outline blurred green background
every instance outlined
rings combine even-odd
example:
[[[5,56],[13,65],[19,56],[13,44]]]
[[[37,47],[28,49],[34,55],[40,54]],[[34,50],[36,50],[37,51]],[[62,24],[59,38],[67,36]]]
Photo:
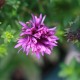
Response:
[[[69,48],[72,48],[71,45],[79,52],[80,46],[80,40],[75,40],[68,42],[67,43],[67,39],[65,35],[67,31],[68,28],[70,28],[70,31],[76,32],[78,28],[79,30],[80,28],[80,17],[79,19],[80,13],[80,0],[0,0],[0,80],[80,80],[80,55],[78,56],[79,60],[74,59],[70,60],[69,65],[66,64],[65,59],[69,59],[67,58],[66,58],[68,54]],[[44,15],[46,15],[45,24],[49,26],[49,27],[53,27],[56,26],[57,28],[56,34],[59,38],[58,45],[58,47],[55,47],[50,56],[46,55],[39,60],[36,59],[35,56],[28,55],[27,57],[25,53],[24,53],[21,51],[18,55],[18,49],[14,49],[14,47],[16,44],[18,38],[21,31],[21,27],[19,23],[19,21],[27,22],[27,21],[31,19],[31,13],[33,13],[35,15],[39,16],[40,12],[41,13]],[[71,57],[73,55],[72,53]]]

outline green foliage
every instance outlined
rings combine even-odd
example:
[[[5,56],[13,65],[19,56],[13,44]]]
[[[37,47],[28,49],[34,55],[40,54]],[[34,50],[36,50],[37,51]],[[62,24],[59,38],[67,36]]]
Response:
[[[67,79],[64,80],[79,80],[80,78],[79,74],[80,76],[80,67],[79,63],[77,63],[74,59],[69,65],[63,64],[61,67],[61,71],[59,72],[59,76]]]
[[[4,57],[2,56],[7,55],[7,48],[5,44],[1,44],[0,47],[0,57]]]

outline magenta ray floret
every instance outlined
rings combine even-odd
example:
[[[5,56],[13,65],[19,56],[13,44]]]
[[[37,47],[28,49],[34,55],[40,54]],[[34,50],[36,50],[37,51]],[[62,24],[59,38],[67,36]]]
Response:
[[[20,23],[22,27],[22,31],[20,35],[20,39],[18,39],[17,45],[14,47],[17,48],[21,46],[21,49],[19,50],[23,50],[24,53],[25,51],[28,56],[30,49],[32,52],[32,54],[36,54],[36,57],[39,58],[40,58],[40,54],[43,56],[45,53],[50,55],[51,53],[51,49],[52,51],[53,47],[57,46],[57,42],[58,38],[56,35],[55,37],[56,27],[52,28],[48,28],[44,23],[45,17],[47,16],[42,17],[42,15],[41,13],[39,17],[32,15],[32,20],[30,20],[30,21],[25,23],[21,22],[18,23]]]

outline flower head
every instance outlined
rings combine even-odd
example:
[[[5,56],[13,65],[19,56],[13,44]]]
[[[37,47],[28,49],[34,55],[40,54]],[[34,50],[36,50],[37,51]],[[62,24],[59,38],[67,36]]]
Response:
[[[32,20],[30,20],[30,21],[25,23],[21,22],[19,22],[23,27],[22,26],[22,31],[20,35],[20,39],[18,39],[18,44],[14,47],[17,48],[21,46],[21,49],[19,50],[23,50],[28,55],[31,48],[32,54],[36,54],[36,57],[39,58],[40,58],[40,53],[43,57],[44,53],[45,53],[50,55],[51,53],[52,48],[55,46],[57,46],[57,41],[58,39],[56,35],[55,37],[55,33],[56,27],[52,28],[48,28],[44,23],[44,20],[46,16],[42,17],[42,15],[41,13],[39,17],[32,15]]]

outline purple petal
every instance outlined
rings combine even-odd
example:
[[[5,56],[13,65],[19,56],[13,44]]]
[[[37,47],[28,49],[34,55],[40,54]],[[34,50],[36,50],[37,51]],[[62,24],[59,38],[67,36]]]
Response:
[[[41,52],[42,56],[44,56],[44,52]]]
[[[57,44],[53,43],[49,43],[52,44],[50,45],[57,46]]]
[[[41,50],[44,51],[47,49],[42,45],[41,46]]]
[[[24,32],[19,35],[22,36],[23,36],[27,33]]]
[[[32,14],[31,13],[32,17],[32,20],[35,24],[35,16]]]
[[[18,42],[19,43],[23,42],[27,39],[24,38],[23,39],[19,39]]]
[[[47,48],[46,48],[45,52],[50,55],[51,54],[51,50]]]
[[[36,53],[36,56],[39,60],[40,58],[40,54],[38,53]]]
[[[41,21],[42,18],[42,14],[41,13],[39,17]]]
[[[50,28],[49,31],[55,31],[56,29],[56,27],[52,28]]]
[[[33,43],[37,43],[37,40],[33,37],[32,39]]]
[[[23,43],[19,43],[13,48],[17,48],[21,46],[22,44]]]
[[[34,33],[34,37],[39,38],[40,38],[41,34],[40,33],[36,33],[35,35]]]
[[[20,21],[18,22],[22,25],[20,26],[26,27],[28,26],[24,23]]]
[[[29,53],[29,50],[26,49],[26,55],[30,54]]]
[[[41,23],[42,25],[46,17],[46,15],[45,15],[42,20]]]

